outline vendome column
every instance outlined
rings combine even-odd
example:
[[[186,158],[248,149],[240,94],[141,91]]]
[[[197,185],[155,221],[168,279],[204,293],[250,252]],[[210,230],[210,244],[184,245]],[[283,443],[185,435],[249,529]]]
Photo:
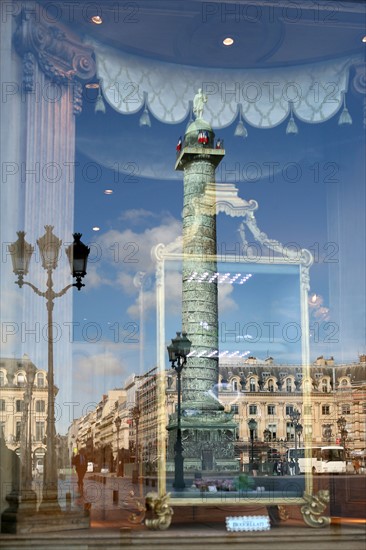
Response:
[[[219,366],[218,352],[219,348],[218,335],[218,295],[216,249],[216,195],[215,170],[225,153],[219,142],[215,142],[215,135],[211,127],[202,117],[203,103],[200,108],[196,109],[196,120],[187,128],[182,147],[176,162],[175,169],[184,171],[183,248],[183,271],[182,326],[192,343],[191,354],[182,373],[182,416],[181,420],[184,462],[184,470],[189,471],[234,471],[238,469],[238,462],[234,458],[234,444],[237,428],[231,413],[225,413],[217,397]],[[169,458],[173,457],[176,432],[176,420],[172,416],[168,428],[170,432],[169,443]],[[200,101],[200,90],[195,99],[195,104]]]

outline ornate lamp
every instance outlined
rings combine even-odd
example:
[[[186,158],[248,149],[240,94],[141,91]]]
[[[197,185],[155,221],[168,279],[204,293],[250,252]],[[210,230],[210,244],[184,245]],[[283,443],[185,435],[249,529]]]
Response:
[[[24,276],[28,274],[31,257],[34,251],[34,247],[30,244],[25,241],[25,231],[18,231],[17,233],[18,237],[17,241],[9,245],[8,249],[11,256],[13,268],[13,272],[18,276],[18,281],[16,281],[20,288],[23,284],[23,280]]]
[[[253,466],[254,458],[254,433],[257,428],[257,423],[255,419],[251,418],[248,422],[248,426],[250,431],[251,449],[251,463]]]
[[[175,453],[174,460],[175,465],[174,482],[174,487],[179,490],[185,488],[183,461],[183,448],[181,434],[181,373],[183,368],[187,361],[187,357],[190,351],[191,346],[191,342],[187,337],[187,333],[183,332],[184,333],[177,332],[175,338],[173,338],[171,344],[167,346],[169,360],[177,374],[177,395],[178,399],[177,408],[177,437],[174,449]]]
[[[117,435],[117,447],[116,466],[116,471],[117,477],[119,474],[119,433],[122,420],[121,419],[118,415],[114,421],[115,427],[116,425]]]
[[[56,453],[55,410],[55,404],[53,330],[53,317],[54,299],[62,297],[71,287],[76,286],[79,291],[83,285],[80,280],[86,275],[87,258],[91,250],[80,241],[81,233],[74,233],[74,243],[69,246],[66,252],[68,256],[73,276],[76,277],[77,282],[68,285],[58,292],[53,291],[53,271],[57,268],[62,242],[53,232],[53,226],[46,225],[44,235],[37,240],[42,262],[42,266],[47,272],[46,290],[42,291],[33,284],[23,279],[28,272],[30,260],[34,250],[33,246],[25,241],[25,231],[18,231],[18,240],[8,246],[11,255],[14,273],[18,276],[16,283],[20,288],[24,285],[29,286],[37,295],[46,299],[48,338],[48,372],[47,376],[48,386],[47,423],[46,434],[47,450],[44,469],[42,509],[48,513],[52,511],[56,513],[62,513],[58,503],[58,481]]]
[[[191,341],[187,337],[187,333],[185,332],[181,333],[177,331],[175,339],[173,337],[171,344],[167,347],[169,358],[169,360],[172,364],[172,368],[175,368],[175,362],[178,361],[178,364],[182,358],[182,367],[186,364],[188,354],[190,353]]]
[[[82,234],[80,233],[73,233],[74,241],[66,250],[70,265],[72,276],[77,279],[75,285],[79,291],[85,285],[80,281],[87,274],[87,262],[90,251],[90,248],[80,241]]]
[[[299,431],[299,425],[300,427],[299,420],[301,415],[300,411],[296,409],[292,409],[292,410],[289,415],[292,423],[294,427],[295,435],[295,461],[297,462],[298,459],[297,454],[297,434]],[[302,425],[301,427],[301,433],[302,431]]]
[[[46,233],[40,238],[37,241],[38,246],[40,251],[42,262],[42,267],[46,270],[52,270],[56,269],[60,253],[62,242],[63,241],[53,234],[53,226],[47,225],[45,227]]]

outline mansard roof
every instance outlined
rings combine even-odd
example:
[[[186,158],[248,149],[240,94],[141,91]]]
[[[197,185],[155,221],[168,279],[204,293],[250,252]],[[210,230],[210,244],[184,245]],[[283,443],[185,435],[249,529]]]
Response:
[[[26,371],[26,364],[29,362],[38,372],[39,370],[32,362],[29,358],[25,357],[21,358],[0,358],[0,369],[5,369],[8,376],[14,376],[19,370]]]
[[[279,379],[285,378],[289,375],[299,379],[303,373],[303,369],[301,365],[276,364],[273,362],[261,362],[252,358],[251,362],[241,361],[231,362],[221,361],[219,369],[220,374],[224,380],[230,380],[234,375],[242,379],[246,379],[252,375],[256,376],[260,379],[272,377]],[[311,378],[316,379],[320,377],[328,377],[332,379],[334,375],[337,381],[343,377],[348,377],[352,383],[366,383],[366,362],[356,362],[358,363],[336,364],[312,364],[310,367],[310,374]]]

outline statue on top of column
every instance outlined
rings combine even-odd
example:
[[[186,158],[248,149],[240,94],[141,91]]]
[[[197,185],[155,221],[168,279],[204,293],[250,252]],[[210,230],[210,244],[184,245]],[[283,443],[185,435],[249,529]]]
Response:
[[[193,111],[195,115],[196,119],[201,118],[202,118],[203,114],[204,104],[207,103],[207,99],[208,100],[207,96],[203,93],[201,88],[199,88],[197,93],[194,98],[193,103]]]

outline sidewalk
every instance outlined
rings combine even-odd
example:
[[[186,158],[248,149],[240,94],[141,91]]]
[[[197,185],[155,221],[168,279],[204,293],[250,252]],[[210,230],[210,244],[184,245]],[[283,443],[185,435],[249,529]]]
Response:
[[[89,529],[56,533],[21,535],[1,535],[0,548],[7,550],[34,549],[75,550],[85,550],[123,548],[147,550],[151,548],[171,550],[177,548],[184,550],[229,549],[261,550],[268,547],[272,550],[294,549],[299,550],[308,550],[314,547],[318,550],[344,550],[347,546],[353,550],[366,550],[366,521],[335,519],[328,528],[315,529],[305,526],[299,510],[294,507],[288,507],[290,519],[269,531],[241,533],[226,532],[225,517],[244,515],[266,515],[266,508],[256,504],[255,506],[219,507],[212,508],[203,506],[175,507],[171,525],[167,531],[150,531],[140,522],[132,523],[130,519],[132,513],[137,512],[136,499],[144,501],[141,491],[149,492],[151,488],[140,485],[133,485],[130,478],[116,478],[109,475],[104,483],[93,481],[90,476],[85,479],[84,500],[78,496],[76,490],[76,478],[65,479],[64,492],[67,487],[72,488],[72,508],[83,507],[88,501],[91,505],[90,513],[91,525]]]

